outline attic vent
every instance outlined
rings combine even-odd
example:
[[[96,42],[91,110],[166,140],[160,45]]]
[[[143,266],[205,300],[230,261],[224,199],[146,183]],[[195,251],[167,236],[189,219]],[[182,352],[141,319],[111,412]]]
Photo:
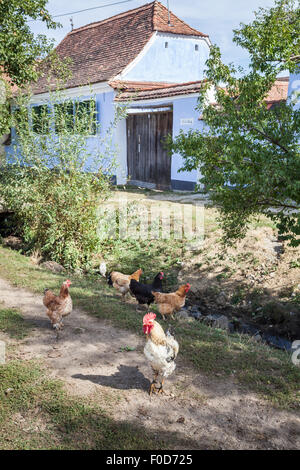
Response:
[[[195,51],[198,51],[199,49],[199,45],[195,45]]]
[[[165,42],[165,48],[168,48],[168,42]]]

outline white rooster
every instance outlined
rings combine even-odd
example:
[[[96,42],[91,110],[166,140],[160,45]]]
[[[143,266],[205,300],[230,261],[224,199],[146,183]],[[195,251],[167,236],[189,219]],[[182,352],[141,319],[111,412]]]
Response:
[[[179,344],[171,334],[169,330],[165,333],[163,329],[159,323],[155,321],[156,314],[152,313],[147,313],[143,319],[143,331],[146,335],[146,343],[144,349],[144,353],[152,368],[154,373],[154,377],[149,390],[150,397],[156,388],[159,378],[160,386],[158,389],[158,393],[163,393],[163,386],[165,378],[171,375],[174,371],[176,367],[175,360],[179,350]]]

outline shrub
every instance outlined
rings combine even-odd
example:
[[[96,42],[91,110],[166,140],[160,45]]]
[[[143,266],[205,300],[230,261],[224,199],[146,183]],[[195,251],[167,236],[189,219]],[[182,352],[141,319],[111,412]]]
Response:
[[[47,105],[29,108],[29,96],[19,97],[13,112],[13,125],[17,133],[13,141],[13,151],[8,157],[1,170],[0,189],[0,197],[6,207],[14,212],[18,230],[30,249],[39,249],[44,257],[61,263],[67,268],[71,269],[89,266],[93,255],[99,248],[99,237],[97,231],[99,222],[97,214],[99,204],[107,198],[110,192],[111,176],[115,167],[115,153],[112,136],[116,123],[125,113],[124,108],[118,108],[115,117],[102,140],[96,133],[97,127],[95,101],[64,101],[59,92],[54,92]],[[87,138],[94,134],[93,144],[88,151]]]

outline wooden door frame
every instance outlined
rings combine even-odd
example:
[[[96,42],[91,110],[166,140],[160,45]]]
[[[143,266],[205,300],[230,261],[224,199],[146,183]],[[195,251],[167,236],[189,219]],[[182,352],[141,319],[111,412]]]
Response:
[[[128,138],[128,118],[131,116],[136,116],[145,115],[149,114],[154,115],[166,113],[168,112],[172,114],[172,136],[173,134],[173,104],[169,104],[163,105],[144,106],[132,108],[128,111],[128,115],[126,121],[126,128],[127,150],[127,177],[130,170],[129,165],[129,159]],[[145,181],[133,180],[127,180],[127,183],[147,188],[150,189],[154,189],[158,187],[157,183],[153,183]],[[170,164],[170,178],[169,185],[171,189],[171,162]]]

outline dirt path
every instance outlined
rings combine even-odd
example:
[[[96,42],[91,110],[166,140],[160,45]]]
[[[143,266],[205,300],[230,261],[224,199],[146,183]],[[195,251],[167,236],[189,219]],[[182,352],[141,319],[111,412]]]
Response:
[[[234,381],[217,379],[204,376],[184,367],[179,355],[176,372],[166,383],[166,396],[150,398],[147,393],[151,371],[143,356],[144,340],[132,334],[112,327],[109,323],[89,316],[75,308],[70,317],[66,319],[65,328],[58,342],[45,314],[42,298],[22,289],[12,287],[7,281],[0,279],[0,301],[8,307],[15,307],[22,311],[24,318],[34,323],[34,328],[30,336],[21,342],[19,350],[20,357],[25,359],[42,358],[49,367],[49,373],[64,380],[69,391],[76,394],[86,396],[92,394],[95,399],[111,393],[120,397],[114,410],[114,416],[119,420],[137,424],[160,436],[167,437],[168,433],[177,433],[179,442],[174,443],[174,449],[180,448],[202,449],[300,449],[300,416],[293,413],[279,411],[260,400],[253,394],[243,391]],[[125,351],[125,347],[134,348],[134,351]]]

